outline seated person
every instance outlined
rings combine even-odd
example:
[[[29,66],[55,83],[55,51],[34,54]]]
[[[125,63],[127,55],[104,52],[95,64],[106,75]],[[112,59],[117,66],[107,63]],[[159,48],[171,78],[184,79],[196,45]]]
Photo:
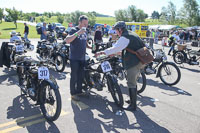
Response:
[[[12,42],[16,41],[21,41],[21,37],[19,35],[18,37],[16,31],[13,31],[9,34],[11,35],[10,42],[14,43]]]

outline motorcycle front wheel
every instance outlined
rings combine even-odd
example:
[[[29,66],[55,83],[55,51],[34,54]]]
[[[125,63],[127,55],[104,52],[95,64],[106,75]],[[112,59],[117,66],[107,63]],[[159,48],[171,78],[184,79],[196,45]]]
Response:
[[[107,85],[112,97],[114,101],[117,105],[117,106],[122,107],[124,103],[124,102],[121,90],[119,84],[117,83],[117,79],[116,79],[112,76],[110,75],[105,76],[107,77]]]
[[[47,82],[43,82],[42,86],[41,84],[40,96],[39,94],[40,102],[40,107],[43,114],[46,120],[50,121],[54,121],[57,120],[60,115],[61,111],[61,98],[59,90],[54,87]]]
[[[174,85],[176,84],[180,81],[181,75],[180,69],[178,68],[176,64],[168,62],[166,62],[162,64],[159,69],[160,77],[161,81],[165,84],[168,85],[172,86],[170,85]]]

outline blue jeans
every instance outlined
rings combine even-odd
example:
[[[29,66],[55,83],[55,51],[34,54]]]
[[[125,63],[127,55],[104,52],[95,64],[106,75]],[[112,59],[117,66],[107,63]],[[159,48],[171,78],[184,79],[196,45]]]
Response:
[[[82,93],[82,85],[84,77],[84,71],[85,61],[79,60],[70,60],[71,73],[70,84],[70,93],[71,95],[75,95],[81,93]]]
[[[25,41],[29,41],[28,36],[27,32],[26,34],[25,32],[24,35]]]

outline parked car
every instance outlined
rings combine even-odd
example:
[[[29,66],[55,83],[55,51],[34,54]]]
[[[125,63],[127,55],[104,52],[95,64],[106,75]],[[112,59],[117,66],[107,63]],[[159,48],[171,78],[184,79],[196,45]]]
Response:
[[[65,28],[61,23],[52,23],[53,26],[55,24],[55,30],[56,32],[60,31],[64,32],[65,30]]]

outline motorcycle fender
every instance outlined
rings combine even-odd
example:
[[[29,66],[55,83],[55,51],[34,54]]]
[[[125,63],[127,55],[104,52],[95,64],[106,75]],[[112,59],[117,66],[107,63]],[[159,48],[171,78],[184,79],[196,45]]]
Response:
[[[42,81],[41,84],[45,83],[45,82],[50,84],[51,87],[57,89],[59,89],[59,86],[58,85],[53,83],[53,81],[52,81],[48,79],[49,80],[46,79]],[[41,87],[41,89],[42,89],[42,88]]]

